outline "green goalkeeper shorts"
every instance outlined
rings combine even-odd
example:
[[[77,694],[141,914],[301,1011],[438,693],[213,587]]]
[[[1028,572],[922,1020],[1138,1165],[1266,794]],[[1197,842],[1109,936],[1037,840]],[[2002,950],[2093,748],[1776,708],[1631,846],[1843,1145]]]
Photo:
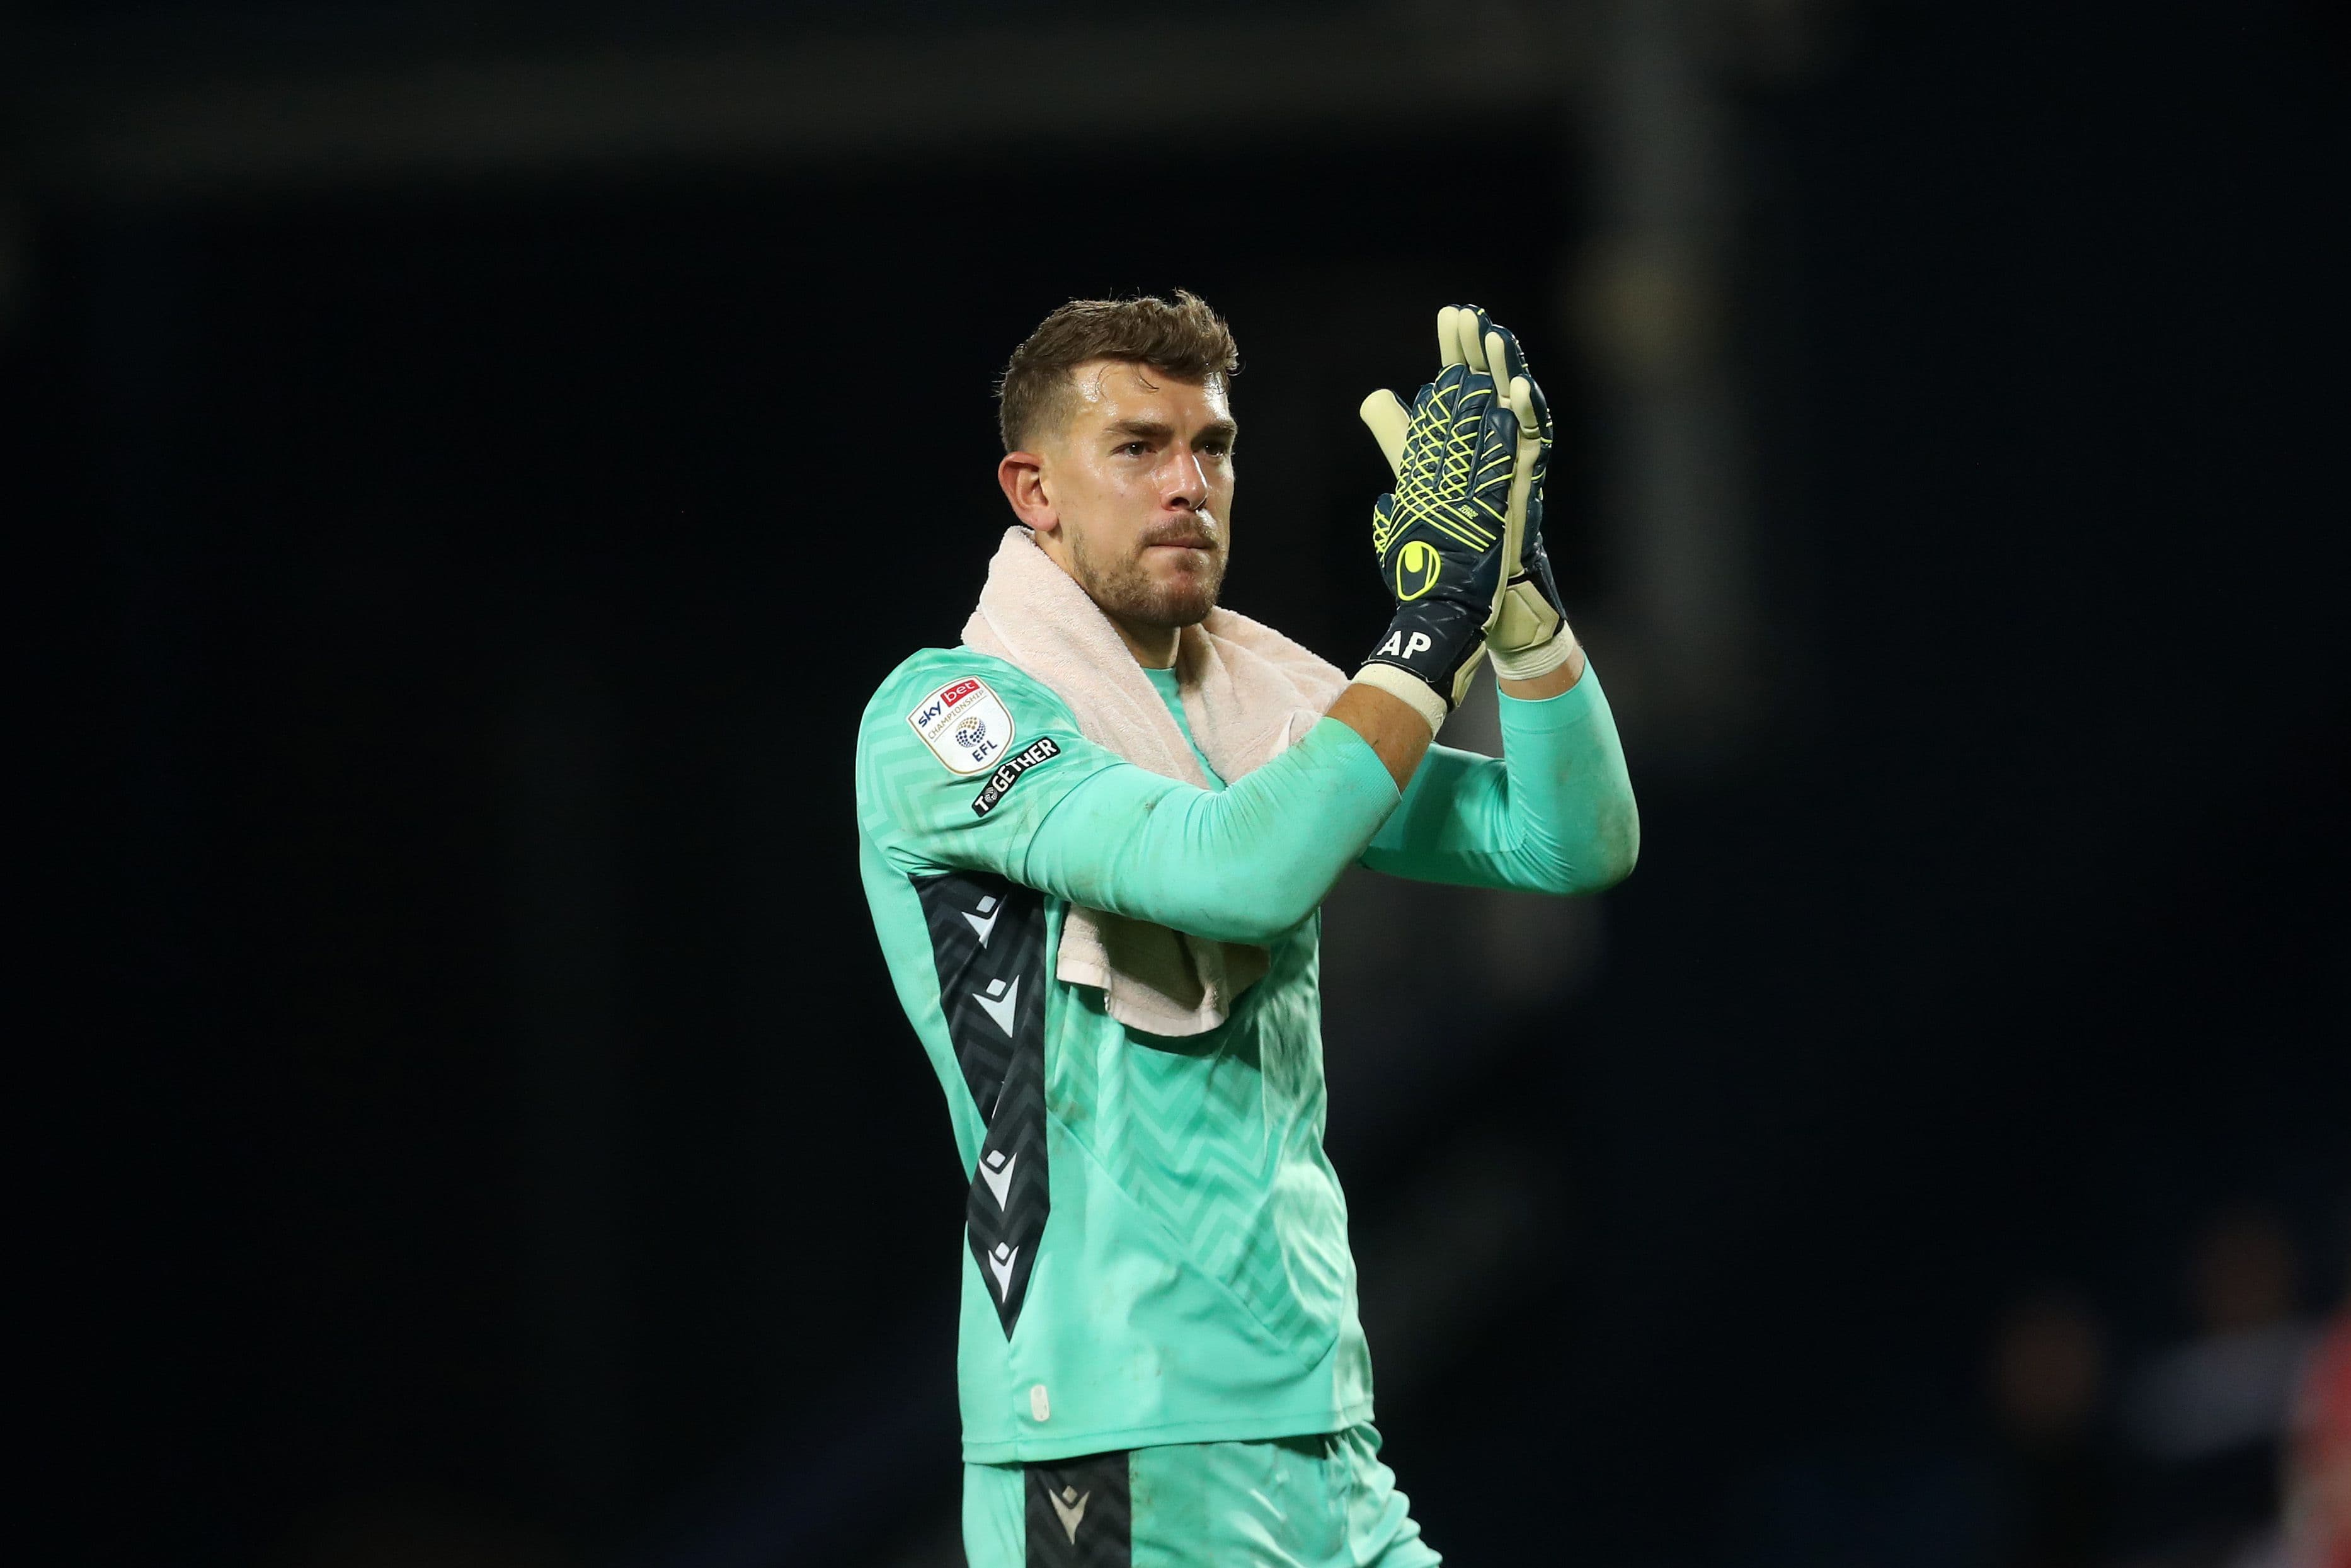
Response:
[[[1161,1446],[1066,1459],[1009,1465],[966,1464],[962,1528],[969,1568],[1427,1568],[1442,1561],[1425,1542],[1390,1469],[1377,1459],[1380,1436],[1368,1424],[1333,1434],[1260,1441]]]

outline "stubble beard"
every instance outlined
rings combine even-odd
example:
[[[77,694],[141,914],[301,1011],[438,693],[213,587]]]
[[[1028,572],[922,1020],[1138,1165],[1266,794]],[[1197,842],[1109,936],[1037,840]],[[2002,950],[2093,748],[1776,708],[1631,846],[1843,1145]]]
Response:
[[[1088,595],[1108,616],[1132,625],[1175,629],[1200,622],[1216,604],[1226,566],[1226,552],[1219,540],[1209,551],[1207,567],[1198,572],[1182,575],[1172,582],[1155,581],[1144,566],[1144,551],[1156,541],[1148,536],[1137,543],[1131,554],[1107,563],[1091,555],[1081,538],[1073,535],[1070,540],[1072,576]],[[1180,535],[1184,530],[1161,530]]]

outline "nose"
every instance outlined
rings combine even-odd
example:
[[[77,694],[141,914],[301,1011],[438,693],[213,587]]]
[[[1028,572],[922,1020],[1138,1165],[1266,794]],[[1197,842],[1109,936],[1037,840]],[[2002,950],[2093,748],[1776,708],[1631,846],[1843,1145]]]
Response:
[[[1197,512],[1204,507],[1208,497],[1209,488],[1198,454],[1183,444],[1170,446],[1168,461],[1163,466],[1161,480],[1164,506],[1179,507]]]

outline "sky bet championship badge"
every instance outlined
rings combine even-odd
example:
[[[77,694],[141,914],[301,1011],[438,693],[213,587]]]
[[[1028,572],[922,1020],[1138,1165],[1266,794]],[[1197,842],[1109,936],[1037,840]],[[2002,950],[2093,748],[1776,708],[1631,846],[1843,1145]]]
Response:
[[[973,676],[954,681],[928,695],[907,716],[907,722],[947,768],[958,775],[973,775],[989,770],[1001,759],[1015,737],[1012,717],[1001,699],[985,682]]]

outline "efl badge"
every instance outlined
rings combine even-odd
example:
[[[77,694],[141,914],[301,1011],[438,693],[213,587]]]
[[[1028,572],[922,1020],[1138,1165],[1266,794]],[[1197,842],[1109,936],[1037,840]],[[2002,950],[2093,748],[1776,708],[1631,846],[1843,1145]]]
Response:
[[[907,716],[907,722],[946,767],[961,776],[991,770],[1009,747],[1015,733],[1011,716],[999,696],[980,678],[968,677],[956,680],[929,695]]]

